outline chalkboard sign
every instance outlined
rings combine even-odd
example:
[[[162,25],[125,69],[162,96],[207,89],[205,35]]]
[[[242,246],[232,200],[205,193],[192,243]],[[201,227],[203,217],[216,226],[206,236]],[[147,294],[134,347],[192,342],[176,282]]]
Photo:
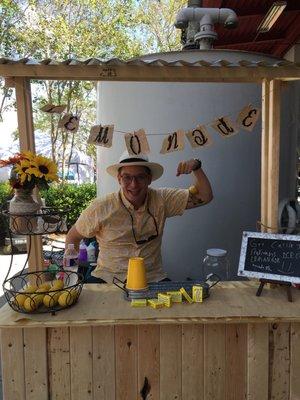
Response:
[[[274,234],[250,232],[243,232],[241,250],[239,264],[238,275],[242,276],[289,282],[300,283],[300,236],[292,235]]]

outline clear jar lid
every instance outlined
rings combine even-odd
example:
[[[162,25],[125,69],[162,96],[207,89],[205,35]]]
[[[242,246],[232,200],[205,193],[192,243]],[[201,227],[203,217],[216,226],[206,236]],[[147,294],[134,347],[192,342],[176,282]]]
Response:
[[[207,249],[206,252],[207,255],[215,257],[223,257],[227,255],[227,251],[223,249],[213,248],[211,249]]]

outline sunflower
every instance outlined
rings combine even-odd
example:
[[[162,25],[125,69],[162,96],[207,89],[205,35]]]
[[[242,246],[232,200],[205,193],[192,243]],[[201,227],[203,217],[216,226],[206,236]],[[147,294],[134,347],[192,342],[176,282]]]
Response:
[[[41,156],[37,156],[32,160],[30,162],[31,166],[30,167],[26,172],[33,175],[38,178],[43,178],[47,181],[58,181],[57,170],[57,166],[49,159],[45,157]]]
[[[30,151],[24,151],[21,153],[21,157],[24,159],[26,159],[30,161],[33,161],[35,158],[36,157],[34,153]]]
[[[23,184],[26,180],[29,181],[31,180],[31,174],[29,171],[29,170],[32,166],[32,162],[30,160],[24,159],[15,164],[14,169],[15,173],[17,174],[20,181]]]

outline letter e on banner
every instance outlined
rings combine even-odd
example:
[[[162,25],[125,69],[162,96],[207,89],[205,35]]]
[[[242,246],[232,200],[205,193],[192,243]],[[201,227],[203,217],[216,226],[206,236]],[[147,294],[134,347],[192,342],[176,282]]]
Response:
[[[133,134],[128,132],[125,136],[125,141],[127,150],[130,155],[137,155],[141,153],[146,154],[150,152],[150,150],[146,135],[144,130],[142,129],[138,129],[140,130],[134,132]]]
[[[224,137],[228,137],[232,136],[237,133],[238,133],[238,128],[234,122],[228,117],[224,116],[225,117],[220,117],[213,121],[211,125],[214,129]]]
[[[250,105],[248,105],[242,109],[238,115],[237,122],[240,127],[245,130],[251,132],[254,128],[257,122],[260,115],[260,109],[249,104]]]
[[[213,142],[212,141],[205,126],[198,125],[194,130],[186,132],[186,136],[190,143],[190,144],[193,148],[204,147],[209,145]]]
[[[176,151],[180,151],[184,149],[184,132],[183,130],[179,130],[169,135],[164,139],[160,153],[164,154]]]
[[[79,125],[79,116],[68,113],[67,113],[59,120],[58,125],[59,128],[63,128],[66,131],[70,132],[75,133],[78,131]]]
[[[114,125],[103,125],[105,126],[100,125],[96,125],[91,128],[89,137],[87,142],[91,144],[92,144],[109,148],[112,146],[113,133],[114,129]]]

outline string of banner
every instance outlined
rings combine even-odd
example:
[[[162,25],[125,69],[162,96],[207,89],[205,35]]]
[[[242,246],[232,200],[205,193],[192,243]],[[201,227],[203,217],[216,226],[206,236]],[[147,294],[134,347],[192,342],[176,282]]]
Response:
[[[205,125],[198,124],[195,128],[187,131],[179,129],[171,133],[167,133],[162,142],[160,153],[164,154],[183,150],[185,145],[184,141],[185,136],[192,148],[201,148],[211,145],[213,141]],[[241,109],[238,114],[236,120],[234,120],[228,116],[222,116],[214,119],[209,125],[219,134],[224,138],[230,137],[238,133],[240,129],[250,132],[253,130],[260,116],[260,108],[253,106],[250,104]],[[150,147],[147,138],[147,134],[143,128],[133,132],[124,132],[125,145],[130,155],[146,154],[150,152]],[[108,148],[112,147],[114,132],[119,132],[114,130],[114,125],[92,125],[87,143]],[[69,132],[76,133],[79,127],[80,117],[70,113],[66,113],[60,119],[57,126]],[[47,104],[40,109],[41,111],[54,114],[62,114],[67,106],[59,105]]]

